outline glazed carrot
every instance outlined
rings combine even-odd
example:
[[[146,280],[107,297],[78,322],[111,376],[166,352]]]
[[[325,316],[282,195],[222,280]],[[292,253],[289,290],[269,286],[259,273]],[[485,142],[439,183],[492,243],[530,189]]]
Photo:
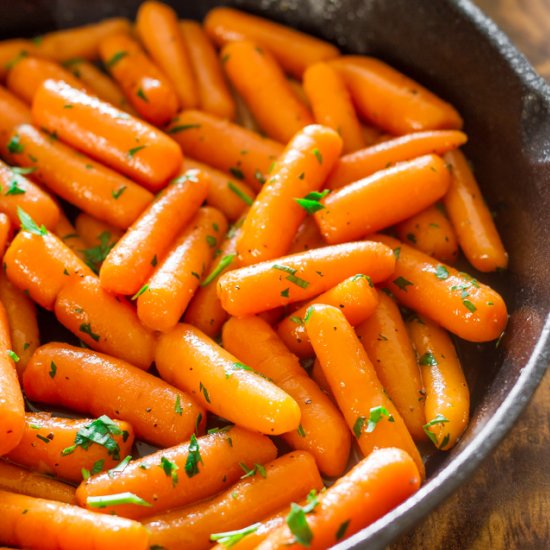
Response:
[[[243,427],[271,435],[276,435],[297,429],[300,421],[300,410],[296,402],[290,396],[275,385],[255,372],[194,327],[187,324],[179,324],[170,332],[160,336],[156,350],[155,362],[161,376],[164,380],[191,393],[208,410]]]
[[[289,249],[289,254],[303,252],[327,245],[319,230],[318,226],[313,217],[307,216],[297,229],[291,245]]]
[[[89,91],[82,81],[80,81],[68,71],[56,63],[43,59],[31,57],[26,57],[16,64],[8,73],[6,83],[9,90],[30,106],[37,91],[44,82],[49,79],[57,81],[61,81],[77,89],[85,89]]]
[[[119,476],[112,477],[105,473],[94,476],[81,484],[76,493],[78,504],[91,508],[89,498],[129,491],[139,496],[152,506],[146,507],[127,505],[100,508],[95,510],[107,514],[114,512],[122,516],[137,518],[154,515],[166,510],[196,502],[213,495],[230,486],[257,464],[261,465],[275,459],[276,449],[273,443],[265,436],[234,426],[196,439],[193,435],[190,441],[155,453],[131,462]]]
[[[458,246],[456,234],[449,220],[445,214],[443,204],[436,204],[429,207],[408,219],[396,225],[396,233],[399,239],[406,242],[415,248],[447,264],[454,264],[458,257]]]
[[[151,190],[156,191],[165,186],[167,182],[180,168],[183,158],[180,149],[174,141],[150,125],[119,110],[111,105],[58,81],[46,81],[39,89],[33,102],[33,119],[36,124],[48,131],[55,131],[59,138],[92,157],[135,180]]]
[[[149,518],[144,524],[151,533],[150,545],[159,545],[167,550],[185,547],[186,550],[199,550],[210,547],[210,534],[239,529],[261,519],[293,501],[305,498],[309,491],[322,489],[323,484],[313,458],[306,452],[294,452],[285,455],[267,464],[260,470],[257,466],[255,474],[240,481],[213,499]],[[281,491],[281,487],[287,487],[286,491]]]
[[[68,219],[64,213],[60,209],[59,220],[51,232],[54,234],[70,249],[81,259],[86,263],[85,251],[87,247],[87,243],[83,240],[73,225]]]
[[[235,102],[228,88],[217,53],[200,23],[190,20],[182,20],[179,25],[189,56],[196,80],[198,91],[200,109],[214,115],[232,120],[235,118],[236,109]]]
[[[446,193],[450,183],[450,175],[442,159],[435,155],[427,155],[375,173],[371,176],[346,186],[328,195],[321,203],[326,207],[317,212],[315,216],[324,237],[331,244],[349,241],[390,226],[414,215],[439,199]]]
[[[292,352],[300,357],[310,357],[315,354],[309,340],[304,322],[308,308],[315,304],[325,304],[340,308],[342,312],[351,325],[355,326],[364,321],[376,310],[378,303],[378,295],[373,285],[365,275],[357,274],[341,282],[335,286],[307,303],[282,320],[277,327],[278,335]]]
[[[217,45],[221,46],[235,40],[253,40],[271,52],[286,71],[301,79],[303,73],[309,65],[337,57],[340,53],[334,45],[286,26],[238,10],[225,7],[219,7],[209,11],[204,23],[207,32]]]
[[[140,186],[117,173],[68,147],[30,125],[23,125],[16,128],[10,139],[12,151],[10,158],[17,165],[37,169],[32,173],[34,179],[45,185],[57,195],[92,215],[117,227],[126,228],[135,220],[152,199],[152,195]]]
[[[202,207],[195,215],[173,243],[164,257],[159,259],[159,264],[145,285],[138,291],[137,310],[140,321],[147,327],[155,330],[164,331],[172,329],[180,319],[199,285],[227,228],[227,222],[220,212],[210,207]]]
[[[16,127],[22,124],[31,124],[31,112],[25,104],[3,87],[0,85],[0,111],[2,115],[0,118],[0,154],[5,158],[9,153],[7,146],[10,140],[12,132]]]
[[[127,421],[131,424],[137,437],[159,446],[171,446],[186,440],[195,431],[202,432],[206,417],[204,411],[192,398],[158,378],[121,360],[89,350],[60,343],[51,343],[40,347],[34,354],[25,371],[23,382],[26,393],[30,399],[44,403],[61,405],[72,410],[95,416],[105,415]],[[88,388],[84,393],[82,387]]]
[[[210,182],[206,199],[207,204],[221,211],[229,221],[233,221],[237,220],[254,200],[256,195],[249,186],[233,176],[222,172],[202,163],[186,158],[183,165],[183,172],[192,169],[208,174]]]
[[[53,479],[49,476],[42,475],[0,460],[0,490],[13,492],[39,498],[49,498],[49,499],[70,504],[75,503],[75,487]]]
[[[180,30],[177,14],[170,6],[160,2],[149,0],[140,5],[136,19],[136,30],[139,37],[152,59],[170,80],[179,99],[179,106],[183,108],[196,108],[199,103],[199,95],[188,48]]]
[[[58,222],[60,215],[59,208],[49,195],[23,175],[27,173],[32,174],[33,169],[20,169],[11,167],[0,161],[0,211],[8,215],[13,226],[20,227],[20,222],[17,211],[21,207],[38,225],[42,225],[52,230]]]
[[[250,110],[242,98],[237,94],[235,90],[231,87],[232,95],[236,105],[236,121],[240,126],[258,134],[262,134],[262,131],[258,124],[254,118]]]
[[[390,139],[343,156],[338,160],[327,181],[327,188],[336,189],[353,182],[366,177],[399,162],[409,161],[427,154],[436,154],[441,155],[462,145],[467,142],[467,136],[462,132],[454,130],[434,130],[414,133]]]
[[[230,122],[200,111],[182,111],[172,122],[166,131],[181,147],[184,153],[197,160],[225,172],[229,172],[234,178],[244,181],[256,191],[260,190],[274,162],[283,151],[282,145]],[[224,147],[219,147],[220,143],[224,143]]]
[[[107,290],[121,294],[132,295],[139,291],[152,274],[157,264],[163,260],[167,251],[180,232],[192,219],[206,197],[209,184],[208,175],[196,170],[183,173],[179,178],[175,179],[143,213],[122,237],[108,255],[101,268],[100,275],[101,284]]]
[[[459,244],[469,262],[479,271],[488,272],[506,268],[508,263],[508,255],[503,245],[489,209],[484,201],[479,187],[464,155],[459,151],[448,152],[445,159],[451,166],[451,186],[444,200],[445,206],[452,224],[456,232]]]
[[[118,550],[122,548],[132,548],[132,550],[146,550],[148,546],[148,533],[144,526],[136,522],[123,518],[101,515],[64,503],[0,491],[0,542],[26,548],[39,548],[45,550],[69,550],[77,547],[81,550],[93,550],[97,548],[104,550]]]
[[[80,277],[93,274],[91,270],[58,238],[51,233],[30,227],[32,230],[20,231],[12,241],[4,257],[5,270],[8,278],[15,286],[24,292],[39,305],[52,311],[55,300],[61,289],[65,285],[74,277]]]
[[[307,375],[295,355],[291,353],[267,322],[257,317],[250,317],[241,319],[231,318],[223,327],[223,347],[249,365],[262,375],[268,377],[283,390],[296,400],[301,412],[299,429],[284,433],[282,437],[292,448],[311,452],[321,472],[330,477],[341,475],[347,463],[351,444],[349,431],[339,411]]]
[[[44,474],[53,475],[74,482],[81,482],[84,470],[95,473],[113,468],[123,459],[130,454],[134,439],[132,427],[128,423],[104,417],[95,420],[89,419],[74,419],[54,417],[49,413],[26,413],[25,418],[25,429],[23,437],[19,444],[5,456],[10,460]],[[97,442],[103,437],[104,443]]]
[[[9,322],[12,349],[19,358],[16,368],[20,377],[22,372],[36,348],[40,345],[40,338],[36,315],[36,309],[34,304],[24,292],[17,288],[10,282],[5,273],[0,273],[0,302],[4,305]]]
[[[401,450],[393,448],[375,450],[323,493],[318,496],[318,504],[314,505],[313,512],[305,515],[306,527],[298,531],[291,530],[290,516],[300,508],[294,508],[287,518],[287,523],[274,532],[262,543],[257,546],[258,550],[272,550],[286,548],[299,549],[305,545],[314,550],[320,550],[330,547],[377,520],[417,491],[421,482],[421,476],[411,457]]]
[[[319,190],[341,152],[342,140],[335,131],[321,125],[311,125],[298,132],[291,140],[283,153],[279,158],[248,213],[242,227],[237,245],[240,263],[244,266],[279,257],[287,254],[297,230],[307,214],[316,211],[312,207],[319,208]]]
[[[92,61],[99,60],[99,44],[109,36],[122,33],[130,33],[131,29],[129,20],[122,18],[109,18],[93,24],[50,32],[34,40],[39,55],[61,62],[78,58],[83,58]]]
[[[136,41],[126,35],[119,34],[111,36],[103,40],[100,45],[100,52],[103,63],[115,80],[120,86],[129,102],[144,119],[153,124],[158,125],[164,124],[174,117],[178,108],[178,97],[176,91],[171,83],[154,63],[150,60]]]
[[[452,341],[446,331],[435,323],[425,318],[413,317],[406,324],[415,347],[425,387],[425,415],[427,422],[424,427],[426,434],[439,450],[449,450],[454,446],[468,425],[470,401],[469,390],[462,368]]]
[[[83,240],[87,247],[94,247],[101,246],[104,241],[109,248],[115,245],[124,233],[121,229],[112,226],[85,213],[81,213],[76,218],[75,223],[75,227],[78,234]]]
[[[432,319],[451,332],[464,339],[475,342],[483,342],[497,339],[507,325],[507,309],[502,297],[494,290],[465,273],[444,264],[440,264],[434,259],[393,238],[381,235],[369,237],[393,248],[397,257],[395,270],[388,282],[388,287],[400,303]]]
[[[380,291],[378,306],[370,317],[356,327],[356,333],[374,367],[379,380],[402,417],[411,435],[417,441],[426,439],[422,428],[426,421],[424,410],[424,403],[425,395],[422,380],[412,345],[399,310],[393,299]]]
[[[9,40],[4,40],[0,42],[0,80],[4,81],[5,78],[9,70],[14,67],[17,63],[29,55],[41,57],[35,44],[31,40],[21,39],[13,39]]]
[[[270,53],[253,42],[244,41],[228,43],[222,50],[221,54],[225,71],[230,81],[249,107],[255,119],[268,136],[283,143],[288,142],[296,133],[307,125],[314,122],[312,115],[294,93],[280,67]]]
[[[55,301],[55,313],[59,322],[79,338],[88,346],[95,350],[106,353],[127,361],[141,369],[148,369],[152,362],[155,344],[155,335],[140,324],[134,308],[125,299],[115,296],[104,290],[96,277],[85,277],[72,280],[61,289]]]
[[[11,222],[7,215],[3,213],[0,213],[0,254],[3,256],[10,240],[12,236],[12,227]]]
[[[332,128],[343,138],[343,152],[348,153],[366,147],[360,124],[357,118],[350,96],[340,75],[332,66],[325,62],[321,62],[309,67],[304,74],[303,80],[305,92],[309,100],[316,122]]]
[[[311,377],[316,383],[323,392],[328,396],[331,401],[335,403],[335,400],[330,389],[330,386],[321,366],[319,360],[316,358],[311,369],[310,374]]]
[[[358,273],[368,274],[374,283],[384,280],[393,273],[395,259],[390,249],[384,246],[374,246],[364,241],[333,246],[329,246],[264,262],[225,273],[218,281],[218,293],[223,307],[232,315],[238,317],[253,314],[298,301],[309,299],[326,291],[345,279]]]
[[[424,471],[422,459],[401,416],[392,401],[386,394],[373,366],[353,329],[339,309],[332,306],[318,304],[310,308],[306,326],[309,337],[331,390],[349,427],[353,431],[363,455],[368,456],[375,448],[396,447],[406,452],[412,457],[423,477]]]
[[[393,135],[400,135],[419,131],[445,129],[461,129],[463,121],[458,112],[450,105],[416,82],[380,60],[365,56],[344,56],[330,62],[341,74],[351,94],[353,101],[361,116]]]

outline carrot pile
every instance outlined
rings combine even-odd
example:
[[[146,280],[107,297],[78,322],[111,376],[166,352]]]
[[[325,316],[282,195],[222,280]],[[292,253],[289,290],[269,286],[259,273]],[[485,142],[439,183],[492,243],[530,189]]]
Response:
[[[423,456],[453,448],[468,426],[470,393],[453,339],[482,343],[501,337],[509,315],[502,297],[475,276],[453,266],[462,254],[478,273],[505,269],[509,260],[468,161],[459,148],[468,140],[456,108],[377,58],[342,55],[333,45],[270,21],[229,8],[211,9],[203,24],[179,18],[170,6],[151,0],[141,4],[134,29],[126,19],[113,19],[40,37],[0,42],[0,245],[4,269],[0,277],[0,545],[33,549],[96,549],[327,548],[373,523],[416,491],[426,476]],[[49,315],[48,334],[62,335],[41,342],[37,315]],[[141,441],[156,449],[144,452]]]

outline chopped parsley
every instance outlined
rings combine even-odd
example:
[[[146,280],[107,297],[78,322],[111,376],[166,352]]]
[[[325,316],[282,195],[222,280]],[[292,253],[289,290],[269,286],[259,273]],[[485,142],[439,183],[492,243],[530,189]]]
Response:
[[[203,395],[207,403],[211,403],[210,398],[207,388],[200,382],[199,386],[199,390]]]
[[[440,424],[448,423],[450,421],[446,417],[441,414],[437,414],[435,418],[429,421],[423,426],[423,430],[431,441],[437,447],[438,445],[437,436],[432,432],[428,429],[432,426]],[[447,433],[447,438],[443,440],[439,447],[442,448],[448,443],[449,436]]]
[[[446,267],[442,265],[438,265],[434,274],[438,279],[443,280],[447,279],[449,277],[449,273]]]
[[[150,102],[149,101],[142,88],[141,87],[137,90],[136,94],[139,98],[146,102]]]
[[[236,256],[236,254],[230,254],[222,257],[215,269],[211,271],[211,273],[201,282],[201,286],[206,286],[212,282],[232,263]]]
[[[182,416],[183,412],[183,410],[181,404],[181,399],[179,393],[176,397],[175,408],[175,413],[179,415],[180,416]]]
[[[92,328],[90,323],[82,323],[79,328],[80,332],[82,332],[90,336],[94,341],[98,342],[100,339],[100,335],[97,334],[93,332]]]
[[[271,268],[278,270],[288,273],[289,275],[286,276],[285,279],[294,284],[304,289],[308,287],[310,283],[307,281],[295,275],[298,270],[291,268],[287,266],[277,264],[273,264]]]
[[[322,200],[331,190],[325,190],[321,192],[314,191],[309,193],[303,198],[295,198],[296,203],[304,209],[310,215],[326,207],[318,201]]]
[[[167,476],[171,477],[172,481],[172,485],[175,487],[179,480],[177,472],[179,468],[176,463],[171,461],[163,456],[161,459],[161,463],[160,465],[163,470]],[[187,469],[187,464],[186,467]]]
[[[241,199],[245,204],[249,205],[249,206],[253,204],[253,199],[235,185],[232,181],[228,181],[227,185],[229,189]]]
[[[128,56],[128,52],[126,51],[118,51],[108,60],[107,60],[105,64],[106,68],[110,69],[111,68],[115,65],[122,59],[127,56]]]
[[[20,221],[22,229],[31,233],[43,236],[47,235],[48,231],[43,224],[40,228],[25,211],[19,207],[17,209],[18,217]]]
[[[239,465],[245,473],[240,479],[245,479],[249,477],[253,477],[257,473],[265,479],[267,477],[267,473],[264,466],[259,464],[255,463],[253,468],[249,468],[242,462],[240,462]]]
[[[186,474],[190,478],[200,473],[199,470],[199,463],[203,463],[202,456],[201,458],[199,444],[195,435],[196,434],[192,434],[190,440],[188,451],[188,455],[186,460],[185,469]]]
[[[233,167],[229,168],[229,171],[233,176],[234,177],[239,180],[244,180],[245,177],[243,171],[238,167]]]
[[[407,292],[407,286],[411,286],[414,284],[413,283],[401,276],[398,276],[393,282],[401,291]]]
[[[419,360],[419,364],[425,366],[435,366],[439,365],[437,360],[432,352],[428,351],[421,356]]]
[[[142,286],[131,298],[132,301],[136,300],[136,299],[148,290],[149,286],[150,285],[146,284]]]
[[[18,134],[14,134],[7,145],[7,147],[8,151],[13,154],[19,154],[24,152],[24,148],[22,144],[20,142],[20,138]]]
[[[127,188],[128,187],[124,185],[122,186],[116,190],[112,190],[111,193],[114,199],[116,200],[120,198],[120,197],[124,192]]]
[[[257,531],[261,524],[262,523],[256,523],[239,530],[210,534],[210,540],[216,542],[228,549],[232,547],[242,540],[244,537]]]
[[[7,350],[7,355],[16,363],[18,363],[20,361],[20,357],[12,350]]]
[[[98,274],[100,266],[115,244],[111,240],[112,234],[107,231],[103,231],[98,237],[100,245],[79,251],[84,254],[84,260],[86,264],[94,273]]]
[[[296,541],[303,546],[310,546],[313,539],[313,534],[308,524],[306,515],[311,513],[318,504],[316,491],[311,491],[307,498],[308,504],[303,507],[295,503],[291,503],[291,508],[290,512],[286,517],[286,521],[287,525],[294,536]]]
[[[128,154],[130,157],[134,157],[137,153],[146,147],[146,145],[141,145],[130,149],[128,152]]]
[[[363,429],[366,423],[367,427],[364,431],[367,433],[372,433],[375,429],[378,423],[382,420],[384,416],[387,417],[389,422],[394,422],[395,420],[393,416],[385,407],[381,406],[370,408],[369,418],[362,416],[357,417],[353,427],[353,431],[356,437],[359,438],[363,432]]]
[[[173,134],[192,129],[200,128],[202,124],[184,124],[182,125],[178,125],[174,126],[167,131],[168,134]]]
[[[89,507],[96,508],[104,508],[108,506],[131,504],[148,507],[151,507],[152,505],[140,497],[130,492],[125,492],[116,494],[100,496],[88,496],[86,502]]]
[[[25,190],[20,187],[19,188],[19,183],[17,180],[13,180],[10,184],[10,186],[6,192],[4,194],[5,196],[26,194]]]
[[[321,153],[318,148],[314,148],[313,151],[312,151],[318,162],[321,164],[323,163],[323,157]]]

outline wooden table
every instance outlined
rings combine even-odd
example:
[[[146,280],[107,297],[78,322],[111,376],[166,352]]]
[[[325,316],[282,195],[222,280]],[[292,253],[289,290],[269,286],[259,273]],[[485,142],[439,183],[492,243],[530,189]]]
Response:
[[[530,404],[507,437],[468,482],[413,530],[391,546],[391,550],[429,550],[433,549],[458,550],[527,550],[550,549],[550,372],[548,372]],[[550,82],[550,0],[474,0],[500,26],[543,76]]]

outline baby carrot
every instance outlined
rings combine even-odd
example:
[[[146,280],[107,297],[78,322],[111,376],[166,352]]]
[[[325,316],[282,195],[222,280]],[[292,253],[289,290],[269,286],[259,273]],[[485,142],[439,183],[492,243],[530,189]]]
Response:
[[[343,152],[348,153],[366,147],[362,131],[349,94],[339,73],[329,63],[321,62],[309,67],[304,74],[303,80],[305,92],[309,100],[316,122],[334,129],[343,138]]]
[[[425,415],[427,422],[424,426],[424,431],[437,448],[441,450],[449,450],[454,446],[468,425],[470,400],[468,385],[455,349],[451,339],[445,330],[432,321],[417,316],[410,319],[406,324],[415,347],[425,387]]]
[[[445,214],[443,205],[439,203],[431,206],[414,215],[410,218],[396,225],[396,233],[399,239],[410,244],[415,248],[447,264],[454,264],[458,257],[458,246],[456,234],[449,220]]]
[[[148,369],[152,362],[155,344],[155,335],[140,324],[134,308],[124,299],[111,294],[104,289],[96,277],[75,278],[60,290],[55,302],[55,313],[58,321],[91,348],[120,358],[142,369]]]
[[[29,398],[44,403],[61,405],[72,410],[95,416],[105,415],[130,422],[137,437],[158,446],[171,446],[187,439],[195,431],[203,431],[205,416],[204,410],[189,396],[158,378],[124,361],[88,350],[59,343],[51,343],[40,347],[33,356],[24,373],[23,384]]]
[[[229,43],[222,49],[221,54],[225,71],[230,81],[249,107],[255,119],[268,136],[283,143],[287,143],[299,130],[314,122],[312,115],[302,102],[298,99],[289,85],[282,70],[268,50],[263,49],[253,42],[243,41]]]
[[[66,216],[62,210],[60,210],[59,219],[52,232],[55,235],[71,250],[90,267],[90,269],[95,270],[95,264],[91,265],[91,262],[86,261],[92,258],[86,258],[85,252],[88,245],[81,237],[73,225]]]
[[[351,325],[355,326],[364,321],[375,311],[378,304],[378,295],[373,285],[365,275],[357,274],[339,283],[335,286],[307,303],[282,320],[277,327],[278,335],[292,352],[300,357],[312,357],[314,352],[308,337],[304,322],[309,307],[315,304],[325,304],[340,308],[342,312]]]
[[[80,482],[83,476],[113,468],[124,458],[130,454],[134,439],[132,427],[126,422],[111,419],[105,416],[97,419],[75,419],[54,417],[49,413],[26,413],[25,418],[25,430],[22,439],[18,445],[5,456],[10,460],[44,474],[53,475],[74,482]]]
[[[292,138],[284,152],[279,158],[248,213],[242,227],[237,245],[240,263],[244,266],[279,257],[287,254],[297,229],[308,213],[314,213],[320,206],[318,200],[323,196],[318,192],[341,152],[342,140],[334,130],[320,125],[310,125],[301,130]]]
[[[297,505],[293,505],[284,525],[272,533],[265,541],[258,545],[258,550],[272,550],[285,548],[298,549],[306,546],[314,550],[322,550],[332,546],[370,524],[394,508],[419,489],[421,476],[411,457],[401,450],[393,447],[375,450],[317,498],[305,509]],[[297,519],[298,515],[304,519],[298,523]]]
[[[408,453],[413,459],[423,477],[424,471],[422,459],[401,416],[378,379],[374,368],[353,329],[339,309],[329,305],[314,305],[310,310],[306,325],[309,337],[334,396],[351,431],[353,431],[363,455],[368,456],[375,448],[396,447]]]
[[[187,550],[200,550],[210,547],[210,537],[214,532],[229,531],[247,526],[278,510],[292,501],[304,499],[311,490],[321,490],[323,484],[313,458],[307,452],[291,452],[261,467],[256,466],[254,474],[243,479],[219,495],[210,500],[192,505],[147,519],[144,524],[151,533],[150,545],[157,545],[169,550],[183,547]],[[281,492],[281,486],[287,489]],[[215,539],[221,535],[214,535]]]
[[[117,243],[124,233],[121,229],[110,225],[85,213],[80,213],[76,218],[75,223],[75,227],[78,234],[85,243],[87,247],[97,247],[105,243],[109,249]]]
[[[282,438],[293,448],[307,451],[312,454],[321,472],[330,477],[341,475],[345,468],[349,457],[351,440],[349,431],[343,418],[331,401],[307,375],[295,355],[290,352],[267,322],[257,317],[249,317],[241,319],[231,318],[223,327],[223,345],[226,350],[234,354],[262,375],[268,377],[283,390],[296,400],[301,412],[301,419],[298,429],[283,434]]]
[[[30,55],[40,57],[42,57],[33,41],[24,39],[0,40],[0,81],[4,81],[6,76],[10,69],[14,67],[18,62]]]
[[[427,154],[436,154],[441,155],[466,143],[467,137],[463,132],[454,130],[434,130],[414,133],[390,139],[343,156],[338,160],[327,181],[327,188],[336,189],[353,182],[366,177],[399,162],[409,161]]]
[[[181,20],[179,26],[188,52],[198,88],[199,103],[201,110],[223,118],[234,120],[236,111],[235,102],[228,88],[223,72],[221,64],[215,49],[200,23],[192,20]]]
[[[322,202],[325,208],[317,212],[315,216],[324,237],[331,244],[349,241],[390,226],[417,213],[442,197],[450,186],[450,175],[442,159],[434,155],[427,155],[378,172],[366,178],[346,186],[328,195]]]
[[[291,245],[289,249],[289,254],[303,252],[327,245],[319,230],[318,226],[313,217],[309,216],[305,218],[296,231]]]
[[[75,503],[75,488],[72,486],[52,478],[0,460],[0,490],[13,492],[33,497],[49,499],[70,504]]]
[[[345,279],[359,273],[368,274],[374,283],[381,282],[391,275],[394,269],[395,258],[388,247],[377,246],[364,242],[357,242],[340,245],[329,246],[264,262],[225,273],[218,281],[218,295],[224,308],[232,315],[238,317],[253,314],[298,301],[310,299],[326,291]]]
[[[91,477],[80,485],[76,492],[77,501],[80,505],[91,509],[94,498],[105,496],[108,505],[108,495],[129,491],[143,499],[149,506],[124,505],[95,508],[98,512],[107,513],[115,512],[121,516],[136,518],[154,515],[166,510],[200,501],[229,487],[258,464],[262,465],[273,460],[277,452],[273,443],[265,436],[235,426],[210,433],[197,439],[193,434],[189,443],[181,443],[171,448],[165,449],[131,462],[118,476],[110,476],[106,473]]]
[[[179,324],[170,332],[160,336],[155,355],[155,363],[163,379],[189,392],[196,397],[205,408],[230,421],[247,428],[271,435],[276,435],[297,429],[300,421],[300,410],[295,400],[269,380],[265,379],[194,327],[186,324]]]
[[[334,45],[281,24],[231,8],[223,7],[217,7],[209,11],[204,23],[206,31],[218,46],[224,45],[231,41],[240,40],[251,40],[258,43],[271,52],[286,71],[300,79],[306,68],[314,63],[331,59],[339,56],[339,51]]]
[[[316,358],[311,369],[310,374],[311,377],[316,383],[319,387],[329,398],[333,403],[336,403],[331,391],[330,386],[324,373],[320,363],[318,359]]]
[[[167,251],[180,232],[191,220],[206,197],[209,184],[208,176],[196,169],[184,173],[172,182],[140,216],[122,237],[107,256],[100,270],[100,278],[102,286],[111,292],[132,295],[139,291],[154,271],[157,263],[162,262]]]
[[[508,255],[502,243],[490,211],[483,199],[479,186],[463,154],[459,151],[448,152],[445,158],[451,168],[451,184],[449,190],[444,199],[445,206],[456,233],[461,248],[469,262],[479,271],[488,272],[506,268],[508,263]]]
[[[39,89],[35,96],[32,109],[34,122],[48,131],[54,132],[67,143],[135,180],[151,190],[156,191],[165,186],[167,182],[180,168],[182,161],[181,151],[177,144],[163,133],[148,124],[121,111],[113,106],[61,82],[46,81]]]
[[[399,135],[426,130],[451,129],[461,129],[463,121],[459,114],[452,105],[444,101],[413,80],[381,61],[368,56],[344,56],[330,62],[343,77],[357,109],[363,117],[391,134]]]
[[[16,127],[7,146],[13,162],[23,167],[36,169],[32,173],[34,179],[45,185],[57,195],[92,215],[117,227],[125,228],[131,225],[152,199],[152,195],[140,186],[117,173],[70,148],[32,126],[27,124]]]
[[[109,36],[100,43],[100,52],[103,63],[109,72],[122,89],[129,102],[144,119],[155,125],[161,125],[166,123],[176,115],[178,107],[178,96],[172,84],[154,63],[147,56],[138,43],[127,35],[120,34]]]
[[[136,30],[139,37],[152,59],[170,80],[179,99],[179,105],[183,108],[196,108],[199,103],[199,96],[197,86],[187,45],[180,30],[177,14],[170,6],[160,2],[149,0],[140,5],[136,19]]]
[[[171,122],[166,131],[181,147],[184,153],[197,160],[220,170],[230,173],[233,177],[246,183],[256,191],[260,190],[262,185],[266,180],[274,162],[283,151],[283,146],[276,142],[228,121],[200,111],[183,111]],[[224,147],[218,147],[220,143],[224,143]]]
[[[233,97],[235,101],[236,107],[236,120],[238,124],[242,127],[259,134],[262,134],[262,131],[253,116],[250,110],[242,98],[232,89],[231,89]]]
[[[10,220],[6,214],[0,212],[0,254],[3,256],[12,237],[12,224]],[[1,197],[0,202],[1,204]]]
[[[379,292],[379,303],[373,314],[366,320],[356,327],[356,333],[376,371],[379,380],[402,417],[409,431],[415,440],[425,440],[425,435],[422,428],[426,421],[424,411],[424,405],[425,395],[421,377],[412,345],[407,333],[406,328],[398,308],[393,299],[383,292]]]
[[[134,550],[147,550],[149,537],[146,528],[137,522],[122,518],[101,515],[64,503],[0,491],[0,542],[26,548],[39,548],[45,550],[70,550],[77,547],[81,550],[94,550],[98,548],[105,550],[119,550],[124,547]]]
[[[7,146],[10,141],[13,129],[22,124],[31,124],[31,112],[25,104],[3,87],[0,85],[0,112],[2,115],[0,118],[0,152],[5,159],[10,154]]]

